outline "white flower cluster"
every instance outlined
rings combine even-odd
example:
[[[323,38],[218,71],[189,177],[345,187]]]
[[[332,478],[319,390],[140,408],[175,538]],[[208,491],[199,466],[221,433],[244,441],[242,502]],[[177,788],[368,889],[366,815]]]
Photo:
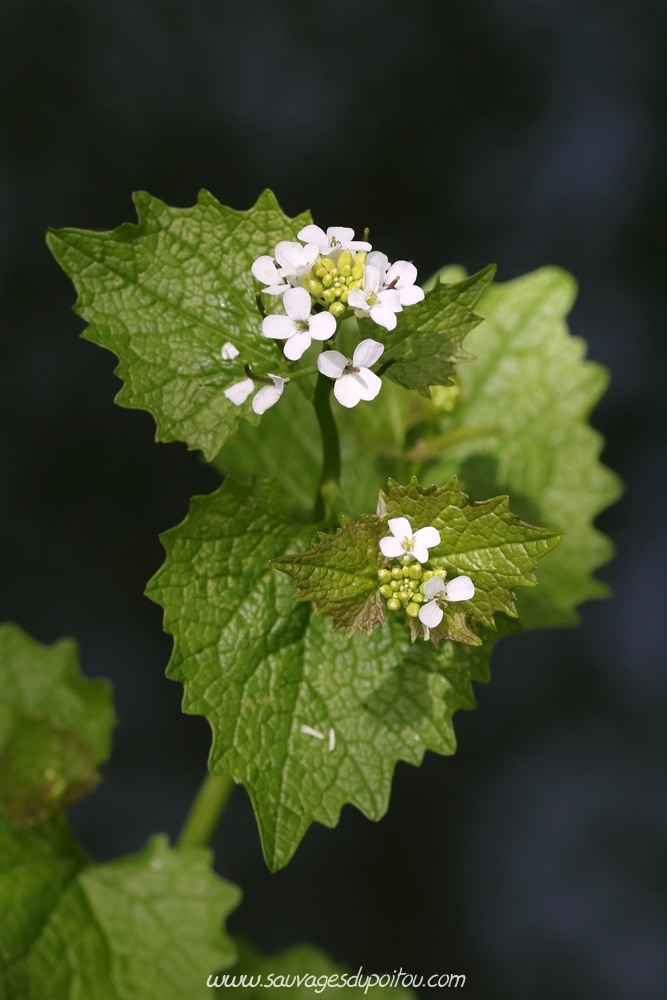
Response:
[[[252,275],[264,286],[263,293],[282,298],[284,313],[271,313],[263,318],[262,332],[265,337],[284,341],[284,356],[291,361],[298,361],[314,341],[324,342],[334,339],[338,319],[350,308],[357,317],[366,317],[387,330],[395,329],[397,312],[424,299],[424,291],[416,285],[417,271],[412,263],[401,260],[391,264],[385,254],[372,250],[371,243],[355,240],[353,229],[332,226],[325,232],[317,225],[308,225],[298,232],[298,241],[282,241],[277,244],[273,256],[262,255],[252,264]],[[385,346],[372,339],[366,339],[357,346],[351,359],[334,350],[325,350],[318,357],[317,370],[334,380],[334,394],[343,407],[353,407],[361,400],[373,400],[381,389],[381,379],[369,369],[381,356]],[[253,410],[260,415],[278,400],[288,379],[268,373],[273,385],[266,385],[258,391],[252,402]],[[242,405],[255,389],[253,378],[247,378],[228,387],[223,393],[234,405]],[[223,360],[231,360],[239,353],[230,343],[222,351]]]
[[[475,594],[475,586],[469,576],[459,576],[445,583],[445,572],[440,570],[423,572],[421,566],[429,560],[428,549],[438,546],[441,540],[439,531],[433,526],[422,527],[413,533],[410,521],[405,517],[389,519],[388,526],[391,534],[380,539],[379,546],[383,555],[388,559],[400,558],[404,567],[391,570],[380,570],[378,574],[383,584],[380,588],[380,594],[388,599],[388,609],[398,611],[402,605],[410,617],[418,617],[423,627],[425,640],[430,637],[430,629],[438,627],[444,616],[442,602],[456,602],[470,600]],[[409,568],[412,559],[419,564],[416,570]],[[421,585],[416,584],[421,579]]]

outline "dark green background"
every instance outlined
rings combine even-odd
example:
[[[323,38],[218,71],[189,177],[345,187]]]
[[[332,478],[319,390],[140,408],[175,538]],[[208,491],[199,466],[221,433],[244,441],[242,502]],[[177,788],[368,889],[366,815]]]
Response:
[[[209,739],[206,722],[179,715],[180,688],[162,678],[171,643],[161,632],[160,610],[141,595],[163,558],[157,534],[182,519],[191,495],[213,490],[219,479],[181,445],[155,445],[149,415],[117,409],[113,357],[76,338],[83,324],[69,310],[75,296],[42,242],[47,225],[110,228],[133,217],[130,193],[142,187],[175,205],[191,205],[202,185],[232,207],[245,208],[269,185],[292,215],[310,206],[319,225],[371,226],[373,243],[393,257],[414,258],[422,277],[446,262],[459,261],[472,271],[496,260],[501,281],[551,262],[572,270],[582,285],[571,328],[613,372],[612,389],[593,419],[609,440],[604,459],[628,482],[625,499],[598,521],[619,545],[618,559],[600,574],[615,587],[616,600],[586,607],[582,629],[516,638],[495,652],[492,686],[479,690],[479,710],[458,720],[460,749],[455,759],[429,758],[420,770],[399,766],[390,815],[376,827],[348,808],[337,830],[313,829],[287,870],[271,877],[264,866],[247,796],[237,791],[216,840],[219,870],[242,885],[246,899],[231,924],[269,950],[308,938],[357,968],[466,973],[466,996],[488,1000],[656,1000],[667,995],[667,872],[665,604],[664,419],[666,187],[667,7],[651,0],[516,0],[236,3],[208,0],[2,0],[0,7],[0,508],[0,619],[13,620],[44,642],[66,634],[80,638],[85,671],[114,679],[120,721],[113,760],[96,795],[73,810],[73,823],[91,854],[100,859],[138,848],[157,829],[175,835],[203,771]]]

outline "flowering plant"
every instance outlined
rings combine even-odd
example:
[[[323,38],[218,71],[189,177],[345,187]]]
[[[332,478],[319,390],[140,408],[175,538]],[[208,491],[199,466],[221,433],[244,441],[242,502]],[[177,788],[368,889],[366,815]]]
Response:
[[[226,208],[204,191],[192,209],[173,209],[144,193],[135,197],[139,221],[110,232],[51,231],[48,246],[79,291],[75,309],[89,324],[83,335],[118,355],[119,404],[152,412],[160,441],[185,441],[225,476],[212,495],[194,498],[185,521],[162,535],[167,559],[148,584],[147,594],[164,608],[164,627],[175,638],[168,676],[184,686],[183,711],[206,716],[213,730],[209,772],[175,851],[158,837],[140,856],[99,867],[85,861],[57,817],[68,803],[93,788],[107,751],[113,716],[107,687],[78,677],[70,644],[45,650],[12,629],[2,632],[12,724],[0,729],[5,776],[0,784],[0,839],[7,856],[51,857],[72,898],[34,902],[34,884],[26,882],[20,904],[26,914],[42,907],[39,927],[68,920],[75,935],[94,911],[103,961],[119,961],[128,979],[121,996],[148,997],[128,956],[128,936],[150,935],[156,912],[189,898],[207,925],[189,952],[190,964],[160,964],[160,996],[199,996],[202,984],[193,970],[221,968],[233,962],[233,945],[219,935],[219,919],[238,902],[236,889],[212,876],[199,849],[208,842],[234,781],[245,785],[253,802],[266,862],[273,871],[287,864],[313,820],[333,827],[345,802],[377,821],[388,808],[392,773],[399,759],[418,766],[426,751],[454,753],[453,713],[474,706],[471,682],[487,680],[490,653],[499,638],[522,629],[575,623],[577,604],[606,592],[591,572],[611,555],[591,519],[617,495],[617,481],[598,461],[600,440],[584,421],[605,386],[605,372],[587,361],[564,323],[575,292],[571,277],[552,267],[504,284],[493,284],[493,266],[469,277],[458,267],[445,268],[420,287],[414,263],[390,258],[348,228],[315,226],[307,213],[290,220],[269,191],[246,213]],[[49,934],[33,943],[28,922],[15,939],[15,969],[28,1000],[51,990]],[[37,701],[12,679],[28,672],[36,678]],[[168,918],[155,933],[172,933]],[[127,903],[135,889],[142,903]]]

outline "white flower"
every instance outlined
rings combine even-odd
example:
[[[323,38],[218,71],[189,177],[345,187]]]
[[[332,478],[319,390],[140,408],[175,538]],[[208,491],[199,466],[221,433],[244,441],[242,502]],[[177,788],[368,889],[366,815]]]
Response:
[[[223,360],[231,360],[238,356],[239,352],[237,348],[230,342],[226,342],[222,347],[221,352],[221,356]]]
[[[373,400],[378,394],[382,385],[382,380],[369,369],[379,358],[384,350],[384,346],[378,342],[368,338],[359,344],[355,350],[351,360],[338,351],[325,351],[320,354],[317,361],[318,368],[321,373],[335,380],[334,394],[341,405],[350,408],[356,406],[359,400]]]
[[[369,316],[377,324],[382,326],[388,330],[393,330],[397,325],[396,313],[402,311],[400,293],[395,289],[386,289],[382,287],[383,275],[379,268],[371,264],[367,264],[364,270],[364,289],[352,289],[348,296],[348,305],[354,309],[357,316]]]
[[[255,384],[252,379],[247,378],[242,381],[235,383],[224,390],[224,394],[234,405],[239,406],[243,404],[248,397],[254,390]]]
[[[297,235],[300,240],[317,247],[317,251],[324,257],[343,250],[358,251],[369,251],[373,248],[368,242],[354,240],[354,229],[342,227],[331,227],[327,229],[326,233],[318,226],[312,224],[301,229]]]
[[[283,299],[286,315],[268,315],[262,322],[262,332],[267,338],[282,339],[287,341],[284,347],[284,355],[291,360],[299,360],[311,344],[311,339],[325,341],[334,335],[336,327],[336,320],[330,312],[326,311],[310,316],[311,298],[305,288],[292,288],[285,292]]]
[[[437,601],[443,601],[454,602],[468,600],[474,596],[475,588],[469,576],[460,576],[446,583],[439,577],[434,576],[429,579],[424,586],[424,596],[430,599],[428,604],[422,605],[419,611],[419,618],[426,631],[436,627],[440,624],[444,613]],[[425,638],[429,637],[425,633]]]
[[[400,303],[402,307],[415,304],[424,299],[424,290],[414,284],[417,278],[417,269],[411,262],[400,260],[390,265],[386,254],[375,251],[368,255],[367,265],[375,267],[380,271],[381,277],[379,290],[398,290]]]
[[[273,381],[273,385],[264,385],[257,393],[252,402],[252,408],[255,413],[260,415],[275,404],[281,396],[285,385],[290,379],[284,379],[279,376],[268,373],[268,375]]]
[[[265,255],[256,259],[251,267],[252,273],[256,279],[266,286],[263,290],[266,293],[272,295],[278,295],[282,294],[291,287],[289,283],[281,272],[279,264],[272,256]]]
[[[413,534],[410,522],[407,517],[399,517],[388,520],[388,524],[391,534],[382,538],[379,543],[382,553],[388,558],[402,557],[407,554],[421,563],[425,562],[429,559],[428,549],[440,544],[440,532],[435,528],[430,526],[419,529]]]
[[[293,280],[298,284],[300,280],[311,268],[319,252],[319,248],[311,244],[304,246],[295,241],[280,241],[275,248],[275,256],[280,266],[280,274],[287,279]]]

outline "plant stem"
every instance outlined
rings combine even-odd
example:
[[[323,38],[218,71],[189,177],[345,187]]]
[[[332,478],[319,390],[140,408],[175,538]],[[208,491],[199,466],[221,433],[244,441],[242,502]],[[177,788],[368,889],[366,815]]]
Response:
[[[330,403],[331,380],[319,372],[313,401],[321,432],[323,445],[323,467],[313,512],[313,521],[333,520],[341,523],[346,512],[344,502],[338,485],[340,476],[340,450],[338,434]]]
[[[234,782],[230,775],[218,776],[207,774],[200,787],[191,807],[177,841],[177,848],[189,848],[205,846],[209,843],[217,826],[234,786]]]

